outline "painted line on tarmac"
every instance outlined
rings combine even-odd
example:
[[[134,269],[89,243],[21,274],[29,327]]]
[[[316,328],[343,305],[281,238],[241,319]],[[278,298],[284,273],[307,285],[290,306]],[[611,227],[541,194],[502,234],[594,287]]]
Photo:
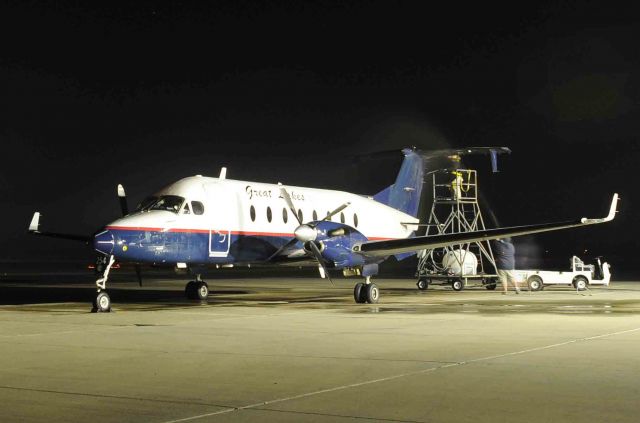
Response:
[[[579,338],[563,342],[511,352],[458,362],[436,367],[380,378],[328,388],[292,396],[270,400],[238,407],[228,408],[214,412],[167,421],[162,423],[177,423],[191,421],[213,416],[235,412],[293,400],[305,398],[321,394],[334,392],[373,384],[377,383],[390,381],[406,377],[430,373],[438,370],[461,366],[473,363],[492,360],[544,350],[550,349],[577,343],[640,331],[640,327],[637,328],[619,331],[587,337]]]

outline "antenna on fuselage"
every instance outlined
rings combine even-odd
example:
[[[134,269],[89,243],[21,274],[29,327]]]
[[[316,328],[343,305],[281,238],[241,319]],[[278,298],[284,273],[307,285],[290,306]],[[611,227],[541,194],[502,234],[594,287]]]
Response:
[[[222,180],[226,179],[227,168],[226,167],[222,167],[220,172],[219,179]]]

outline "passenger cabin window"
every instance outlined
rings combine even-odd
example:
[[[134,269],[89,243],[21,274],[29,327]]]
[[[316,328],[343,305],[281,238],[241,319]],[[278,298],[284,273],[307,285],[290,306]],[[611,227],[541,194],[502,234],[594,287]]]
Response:
[[[288,221],[288,216],[287,209],[285,208],[283,208],[282,217],[283,215],[283,222],[286,224]]]
[[[317,213],[314,209],[312,214],[313,216],[313,221],[317,221],[318,219]]]
[[[354,213],[353,217],[354,227],[358,228],[358,217],[356,213]]]
[[[202,202],[198,201],[191,201],[191,206],[192,210],[195,215],[203,215],[204,213],[204,206]]]
[[[183,197],[172,195],[166,195],[158,198],[156,202],[148,206],[147,210],[158,210],[169,211],[177,214],[179,212],[184,201]]]
[[[250,208],[250,217],[252,221],[252,222],[256,222],[255,221],[256,214],[255,209],[253,205]]]
[[[343,225],[345,222],[345,217],[343,212],[341,212],[340,215],[340,220]]]
[[[267,207],[266,213],[267,215],[267,219],[269,223],[272,221],[272,212],[270,207]]]

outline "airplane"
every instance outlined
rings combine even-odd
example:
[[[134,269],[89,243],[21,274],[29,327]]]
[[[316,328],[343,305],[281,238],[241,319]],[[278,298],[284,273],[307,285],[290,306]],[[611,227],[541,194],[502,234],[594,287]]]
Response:
[[[432,156],[415,148],[404,148],[401,167],[394,183],[372,197],[341,191],[228,179],[224,167],[217,178],[198,175],[184,178],[160,190],[142,201],[133,212],[129,212],[124,187],[118,186],[122,217],[106,225],[91,236],[40,231],[40,212],[35,212],[29,226],[29,233],[84,242],[94,247],[104,268],[96,282],[97,294],[93,302],[93,312],[107,312],[111,310],[111,300],[106,289],[109,273],[115,262],[134,264],[140,282],[140,266],[144,264],[163,265],[189,270],[196,278],[186,284],[185,293],[188,298],[206,300],[210,289],[201,276],[211,268],[239,266],[318,266],[320,276],[332,282],[328,269],[339,270],[346,276],[361,276],[365,280],[355,283],[353,295],[356,303],[378,303],[381,292],[371,278],[379,273],[379,265],[392,255],[402,259],[420,250],[599,224],[613,220],[617,211],[618,195],[614,193],[608,216],[597,219],[585,218],[563,222],[489,229],[475,232],[421,236],[415,235],[421,225],[418,215],[422,195],[426,160]],[[440,157],[457,157],[466,150],[438,151]],[[493,161],[496,151],[490,149]]]

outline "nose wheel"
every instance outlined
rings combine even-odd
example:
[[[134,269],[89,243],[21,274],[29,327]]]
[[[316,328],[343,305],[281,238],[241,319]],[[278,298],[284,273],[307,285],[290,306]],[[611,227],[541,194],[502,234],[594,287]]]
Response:
[[[109,296],[106,291],[102,291],[97,294],[96,299],[94,299],[92,312],[111,312],[111,301]]]

